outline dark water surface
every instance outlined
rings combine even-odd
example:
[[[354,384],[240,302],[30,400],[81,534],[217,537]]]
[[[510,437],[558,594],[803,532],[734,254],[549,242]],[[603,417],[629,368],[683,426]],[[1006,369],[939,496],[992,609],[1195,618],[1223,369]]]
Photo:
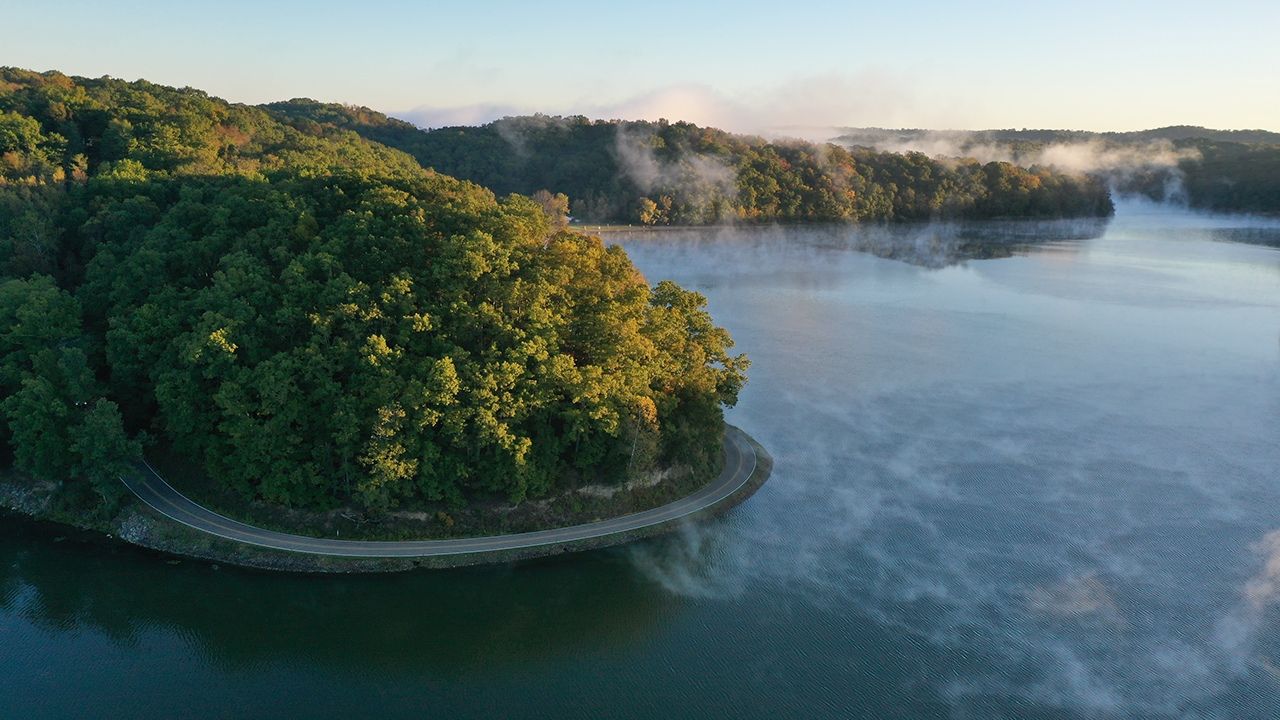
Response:
[[[719,522],[636,547],[506,567],[368,577],[295,577],[182,562],[6,518],[0,521],[0,718],[343,717],[771,717],[1032,718],[1159,717],[1270,718],[1280,716],[1280,254],[1277,224],[1125,206],[1107,227],[1032,224],[852,230],[808,229],[617,234],[652,281],[668,277],[701,291],[753,361],[750,383],[731,418],[773,451],[775,474],[758,495]]]

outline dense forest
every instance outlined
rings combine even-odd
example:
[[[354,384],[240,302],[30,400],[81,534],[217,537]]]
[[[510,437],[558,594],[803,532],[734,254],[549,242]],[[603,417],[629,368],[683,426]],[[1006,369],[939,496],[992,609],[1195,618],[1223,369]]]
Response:
[[[914,129],[845,128],[837,141],[849,146],[898,150],[916,148],[935,156],[1002,158],[1022,165],[1058,158],[1087,166],[1091,174],[1104,179],[1122,194],[1140,194],[1158,201],[1184,201],[1192,207],[1229,212],[1280,213],[1280,133],[1261,130],[1217,130],[1192,126],[1176,126],[1133,132],[1095,132],[1060,130],[935,131]]]
[[[582,221],[662,224],[704,224],[731,221],[768,222],[831,222],[1016,217],[1054,218],[1110,215],[1113,208],[1106,186],[1096,178],[1061,172],[1044,166],[1024,168],[1011,163],[933,159],[921,153],[894,153],[796,141],[772,142],[685,123],[594,121],[581,117],[528,116],[507,118],[479,127],[455,127],[426,131],[366,109],[294,99],[264,107],[309,134],[353,132],[412,154],[422,165],[503,192],[564,194],[569,199],[571,214]]]
[[[1175,146],[1191,150],[1191,157],[1183,160],[1172,170],[1147,172],[1135,176],[1133,180],[1120,186],[1122,190],[1141,193],[1157,200],[1165,199],[1170,182],[1176,182],[1192,207],[1229,212],[1280,213],[1280,142],[1273,144],[1242,143],[1207,140],[1178,141]]]
[[[0,77],[0,445],[19,472],[63,485],[65,503],[110,509],[122,492],[117,476],[129,470],[148,441],[169,444],[227,485],[272,503],[319,508],[349,505],[372,511],[420,501],[463,502],[492,495],[518,501],[582,479],[615,482],[652,468],[684,465],[706,473],[718,463],[723,406],[733,403],[745,379],[746,358],[729,354],[733,341],[707,315],[704,298],[665,281],[651,288],[621,250],[569,229],[537,201],[516,195],[499,198],[485,188],[424,169],[413,157],[347,130],[295,126],[262,109],[229,104],[199,91],[3,68]]]

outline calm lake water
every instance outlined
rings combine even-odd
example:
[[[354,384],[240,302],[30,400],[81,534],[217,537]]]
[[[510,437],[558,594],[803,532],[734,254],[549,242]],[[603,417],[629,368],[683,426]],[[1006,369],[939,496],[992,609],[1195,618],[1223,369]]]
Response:
[[[776,456],[773,478],[755,497],[720,521],[639,546],[503,567],[365,577],[297,577],[183,562],[7,518],[0,520],[0,718],[347,717],[465,717],[1272,718],[1280,716],[1280,248],[1280,224],[1124,205],[1110,224],[1018,224],[862,229],[719,230],[616,236],[652,281],[670,277],[709,296],[714,314],[753,359],[750,384],[730,416]]]

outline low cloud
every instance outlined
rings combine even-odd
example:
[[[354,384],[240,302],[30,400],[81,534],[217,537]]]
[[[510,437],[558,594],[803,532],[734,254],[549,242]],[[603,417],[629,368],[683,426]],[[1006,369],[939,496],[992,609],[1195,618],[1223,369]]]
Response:
[[[1194,148],[1179,148],[1167,139],[1120,143],[1101,138],[1059,142],[1019,144],[1011,141],[989,140],[987,133],[950,130],[887,130],[876,128],[845,129],[836,142],[848,146],[863,146],[890,152],[919,152],[935,158],[971,158],[983,163],[997,161],[1010,162],[1024,167],[1049,166],[1065,172],[1104,175],[1120,193],[1132,192],[1135,179],[1156,176],[1163,184],[1162,194],[1165,200],[1182,203],[1186,200],[1180,163],[1201,159],[1200,151]]]
[[[1095,571],[1081,574],[1071,574],[1051,585],[1036,586],[1027,595],[1028,606],[1035,611],[1050,616],[1065,619],[1074,619],[1100,615],[1108,618],[1120,626],[1124,623],[1118,607],[1107,586]]]
[[[1260,612],[1265,608],[1280,599],[1280,529],[1267,534],[1253,548],[1264,560],[1262,568],[1243,587],[1243,596],[1250,609],[1254,612]]]
[[[526,114],[526,110],[517,106],[501,104],[474,104],[470,105],[447,107],[424,105],[406,111],[390,114],[423,128],[430,129],[444,127],[482,125],[504,117]]]
[[[674,595],[706,599],[720,599],[740,596],[744,589],[741,575],[716,572],[714,563],[708,561],[716,556],[715,547],[725,539],[697,524],[683,524],[678,532],[654,541],[630,545],[626,551],[635,568],[645,577]]]
[[[660,89],[615,104],[596,106],[586,114],[603,118],[686,121],[737,132],[777,136],[783,135],[826,141],[838,126],[859,123],[896,124],[922,109],[906,89],[907,84],[885,72],[867,71],[856,75],[830,74],[798,78],[779,86],[735,94],[725,93],[704,85],[678,85]]]
[[[1270,608],[1280,602],[1280,529],[1268,533],[1251,547],[1262,562],[1261,566],[1240,588],[1240,604],[1231,612],[1217,622],[1215,626],[1215,638],[1218,645],[1227,655],[1234,670],[1238,673],[1244,672],[1252,664],[1272,673],[1276,672],[1274,662],[1259,651],[1258,638]]]
[[[394,115],[425,128],[462,124],[482,124],[508,116],[540,113],[558,115],[582,115],[596,119],[684,121],[741,133],[797,137],[810,140],[828,140],[841,126],[901,124],[924,113],[926,119],[944,125],[942,114],[929,117],[929,113],[946,113],[945,103],[920,103],[908,89],[910,83],[890,71],[868,70],[852,74],[836,73],[798,77],[777,86],[727,92],[700,83],[676,83],[608,103],[591,100],[551,106],[525,107],[497,104],[481,104],[453,107],[424,105]]]
[[[1093,172],[1123,169],[1164,168],[1176,167],[1181,161],[1200,158],[1200,152],[1192,148],[1177,149],[1169,140],[1155,141],[1138,146],[1115,146],[1094,140],[1080,143],[1048,145],[1035,155],[1036,164],[1052,165],[1073,172]]]
[[[728,198],[732,197],[736,188],[736,171],[724,161],[712,155],[690,151],[685,147],[671,160],[660,159],[655,149],[656,135],[650,130],[642,128],[632,129],[624,125],[618,125],[614,150],[622,172],[645,193],[674,193],[691,206],[693,212],[715,220],[728,205]]]
[[[840,138],[844,144],[869,146],[879,150],[895,152],[920,152],[933,157],[957,157],[972,158],[982,162],[1005,161],[1025,166],[1038,165],[1051,165],[1070,172],[1101,172],[1175,167],[1181,161],[1201,157],[1195,148],[1177,148],[1169,140],[1157,140],[1139,144],[1118,145],[1099,139],[1068,142],[1055,142],[1024,149],[1007,142],[983,142],[980,134],[963,131],[892,131],[873,129],[850,130]]]

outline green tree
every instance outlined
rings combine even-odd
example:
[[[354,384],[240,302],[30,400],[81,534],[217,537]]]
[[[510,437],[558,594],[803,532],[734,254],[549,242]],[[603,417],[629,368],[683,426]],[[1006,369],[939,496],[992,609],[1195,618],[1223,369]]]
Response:
[[[126,434],[118,406],[109,400],[99,398],[90,406],[70,433],[70,449],[75,456],[76,465],[75,474],[86,479],[101,499],[105,514],[112,515],[127,491],[121,481],[122,476],[136,472],[136,464],[141,457],[141,443]]]

